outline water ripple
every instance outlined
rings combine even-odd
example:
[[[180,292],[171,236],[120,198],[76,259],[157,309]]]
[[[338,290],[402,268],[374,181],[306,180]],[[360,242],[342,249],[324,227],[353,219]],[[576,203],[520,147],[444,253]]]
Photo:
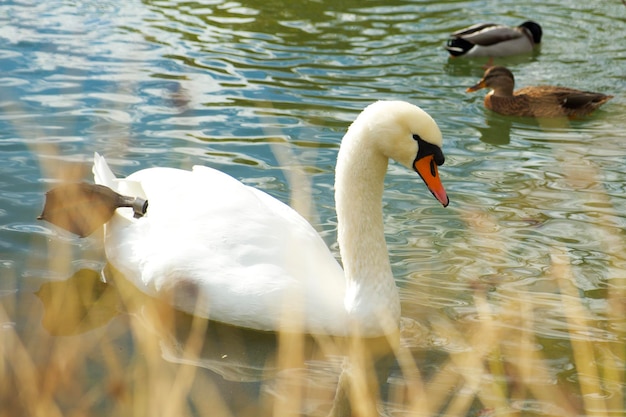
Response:
[[[624,5],[619,2],[557,4],[505,1],[489,9],[479,0],[435,2],[344,1],[340,2],[212,1],[74,2],[55,0],[44,2],[1,2],[0,15],[8,17],[0,27],[0,144],[3,154],[0,245],[10,262],[2,267],[21,277],[59,278],[59,272],[47,271],[50,242],[82,250],[88,246],[35,222],[47,187],[63,178],[88,179],[94,150],[106,155],[115,173],[123,176],[143,167],[161,165],[189,168],[197,163],[217,167],[288,202],[291,188],[284,171],[302,169],[310,180],[317,226],[336,252],[336,224],[332,183],[336,154],[342,134],[361,107],[377,99],[405,99],[420,105],[435,117],[442,130],[447,163],[439,170],[452,203],[446,209],[437,206],[414,173],[392,163],[385,185],[385,220],[392,265],[401,289],[405,318],[421,322],[447,320],[460,326],[477,323],[476,295],[485,296],[496,317],[521,298],[531,300],[534,321],[503,320],[498,324],[516,331],[532,330],[539,336],[533,349],[549,351],[555,358],[551,378],[571,365],[569,339],[602,343],[623,341],[624,325],[608,317],[610,291],[619,291],[626,262],[622,253],[626,223],[626,176],[624,170],[626,47],[615,35],[623,32]],[[610,93],[616,97],[590,118],[578,120],[535,121],[502,117],[483,109],[483,95],[464,92],[482,75],[484,60],[449,60],[443,48],[447,34],[471,22],[494,21],[515,25],[526,19],[540,20],[546,36],[537,54],[496,61],[513,69],[518,85],[558,84]],[[590,327],[571,327],[563,310],[563,299],[554,278],[551,254],[564,251],[571,267],[569,281],[577,289],[589,315]],[[464,344],[439,334],[431,347],[422,341],[421,348],[468,349]]]

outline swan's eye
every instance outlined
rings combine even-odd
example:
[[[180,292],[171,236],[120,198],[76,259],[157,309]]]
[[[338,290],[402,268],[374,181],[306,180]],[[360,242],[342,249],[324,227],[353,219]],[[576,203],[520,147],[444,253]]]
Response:
[[[412,136],[414,140],[420,142],[418,141],[422,141],[421,137],[419,135],[415,134],[412,135]]]

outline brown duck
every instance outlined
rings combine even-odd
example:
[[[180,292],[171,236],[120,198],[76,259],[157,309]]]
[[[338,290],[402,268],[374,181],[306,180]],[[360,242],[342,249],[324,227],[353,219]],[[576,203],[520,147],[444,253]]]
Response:
[[[553,86],[537,86],[525,87],[514,91],[514,77],[510,70],[501,66],[492,66],[486,70],[482,79],[476,84],[465,91],[473,92],[483,88],[488,88],[493,90],[486,95],[484,102],[485,107],[493,111],[504,115],[545,118],[566,116],[572,118],[589,114],[614,96],[593,92],[583,91],[565,87]]]

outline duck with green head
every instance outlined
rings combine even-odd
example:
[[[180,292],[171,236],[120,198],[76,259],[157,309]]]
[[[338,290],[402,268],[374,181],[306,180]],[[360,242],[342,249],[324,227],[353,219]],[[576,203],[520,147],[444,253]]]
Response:
[[[543,33],[541,26],[533,21],[527,21],[516,27],[512,27],[491,23],[485,23],[473,25],[452,33],[445,47],[452,57],[499,57],[530,53],[534,50],[535,46],[540,43]]]

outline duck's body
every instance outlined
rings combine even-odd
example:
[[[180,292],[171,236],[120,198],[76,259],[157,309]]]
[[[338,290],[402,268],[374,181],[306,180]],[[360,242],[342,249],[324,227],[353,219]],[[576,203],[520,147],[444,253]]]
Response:
[[[599,93],[579,90],[566,87],[554,86],[537,86],[525,87],[514,91],[514,76],[507,68],[499,66],[487,68],[482,79],[475,85],[467,89],[468,92],[473,92],[483,88],[488,88],[493,90],[486,95],[484,102],[485,107],[500,114],[513,116],[542,118],[563,117],[573,118],[588,115],[614,96]]]
[[[452,33],[445,47],[452,57],[499,57],[529,53],[533,51],[536,45],[541,42],[542,32],[540,25],[532,21],[527,21],[516,27],[512,27],[491,23],[476,24]]]
[[[344,268],[343,270],[314,228],[291,208],[263,192],[245,185],[226,174],[210,168],[197,166],[190,171],[167,168],[150,168],[139,171],[124,179],[116,179],[101,156],[96,156],[94,170],[96,183],[110,187],[121,194],[146,198],[149,203],[147,214],[136,220],[131,209],[120,208],[106,225],[105,248],[109,262],[145,293],[157,297],[169,297],[175,307],[199,316],[239,326],[261,330],[284,329],[341,336],[356,333],[370,337],[388,334],[397,330],[400,313],[399,297],[391,271],[383,230],[382,211],[383,180],[390,157],[418,171],[434,195],[445,206],[449,202],[437,175],[436,165],[442,164],[441,134],[435,122],[421,109],[404,102],[377,102],[367,107],[350,127],[341,144],[336,171],[336,204],[338,220],[338,237]]]

